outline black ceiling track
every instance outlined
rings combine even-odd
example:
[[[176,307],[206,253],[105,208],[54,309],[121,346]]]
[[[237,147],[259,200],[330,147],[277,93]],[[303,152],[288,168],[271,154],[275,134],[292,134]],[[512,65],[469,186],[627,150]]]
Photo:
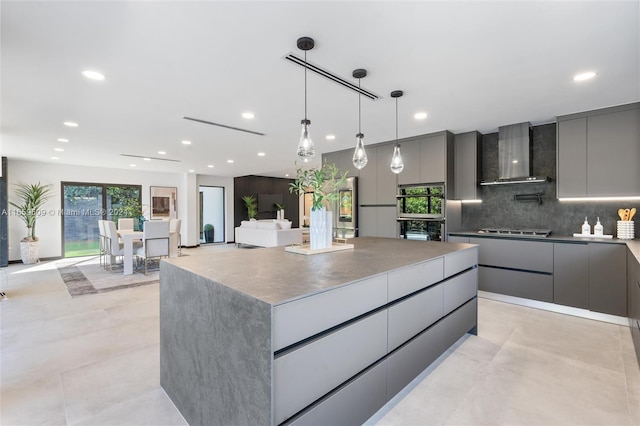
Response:
[[[170,159],[166,158],[154,157],[145,156],[141,155],[125,154],[119,154],[122,156],[138,158],[147,158],[152,160],[156,160],[174,162],[181,162],[180,160]]]
[[[183,119],[189,120],[206,124],[212,125],[229,129],[244,132],[262,136],[266,135],[263,133],[231,126],[204,120],[185,116]]]
[[[306,66],[309,71],[315,73],[362,95],[372,100],[377,100],[382,98],[380,96],[366,89],[360,87],[356,84],[350,82],[341,77],[314,64],[308,61],[307,60]],[[305,64],[304,58],[297,57],[292,53],[288,53],[283,59],[300,66],[304,68]]]

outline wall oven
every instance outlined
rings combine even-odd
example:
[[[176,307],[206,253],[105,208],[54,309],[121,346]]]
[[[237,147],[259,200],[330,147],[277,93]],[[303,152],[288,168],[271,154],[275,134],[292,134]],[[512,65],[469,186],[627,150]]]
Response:
[[[398,187],[397,196],[397,219],[399,226],[399,238],[412,240],[435,241],[445,241],[445,218],[444,213],[446,200],[444,183],[428,184],[402,185]]]

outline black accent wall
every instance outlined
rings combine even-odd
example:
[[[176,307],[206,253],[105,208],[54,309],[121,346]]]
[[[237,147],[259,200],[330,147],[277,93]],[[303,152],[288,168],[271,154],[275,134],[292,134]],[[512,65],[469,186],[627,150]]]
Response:
[[[590,202],[559,202],[556,197],[556,124],[552,123],[533,127],[532,142],[532,172],[534,176],[550,176],[553,182],[487,186],[481,186],[482,204],[462,204],[462,230],[478,230],[482,228],[520,228],[551,229],[554,235],[570,235],[580,233],[582,224],[586,215],[593,229],[598,215],[604,228],[604,233],[615,235],[618,209],[636,207],[640,212],[640,201]],[[482,136],[482,180],[491,181],[498,178],[498,132]],[[531,201],[514,201],[514,195],[544,192],[542,205]],[[635,230],[635,238],[640,237],[640,225]]]
[[[250,175],[248,176],[238,177],[234,178],[234,227],[240,226],[242,220],[248,220],[247,210],[242,199],[243,196],[252,195],[258,199],[258,194],[281,194],[283,202],[285,206],[285,218],[291,221],[294,228],[299,227],[299,196],[289,193],[289,184],[294,183],[294,179],[290,179]],[[275,219],[276,215],[275,211],[272,213],[258,212],[256,219]]]

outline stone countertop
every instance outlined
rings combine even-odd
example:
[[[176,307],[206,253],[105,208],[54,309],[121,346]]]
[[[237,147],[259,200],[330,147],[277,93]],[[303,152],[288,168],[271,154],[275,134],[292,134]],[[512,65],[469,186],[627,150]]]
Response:
[[[400,268],[443,256],[473,246],[468,244],[415,241],[387,238],[362,237],[349,240],[355,247],[351,250],[319,254],[309,256],[286,252],[283,247],[279,247],[213,252],[209,254],[184,256],[163,261],[223,285],[242,292],[264,302],[275,305],[391,271]]]
[[[603,243],[626,244],[629,249],[639,262],[640,264],[640,240],[636,239],[632,240],[622,240],[614,238],[610,239],[602,239],[590,237],[583,238],[579,237],[556,235],[551,234],[549,237],[525,237],[517,235],[497,234],[483,234],[476,231],[460,231],[458,232],[449,232],[448,235],[457,236],[489,238],[502,238],[529,241],[554,242],[575,243],[586,243],[588,242]]]

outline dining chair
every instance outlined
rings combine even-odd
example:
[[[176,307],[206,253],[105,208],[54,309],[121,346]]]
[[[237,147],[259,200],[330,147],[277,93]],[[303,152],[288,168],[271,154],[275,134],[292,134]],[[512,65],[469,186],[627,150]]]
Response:
[[[134,219],[132,218],[119,218],[118,221],[118,230],[134,230]]]
[[[170,234],[175,233],[177,233],[177,252],[178,256],[181,256],[181,236],[180,232],[181,226],[181,219],[171,219],[170,222]]]
[[[170,225],[169,221],[146,221],[144,225],[142,242],[142,246],[136,250],[136,258],[144,258],[145,268],[145,275],[148,273],[148,261],[154,258],[169,257],[169,248]]]
[[[109,269],[111,272],[113,265],[113,258],[119,256],[124,256],[124,246],[122,242],[120,242],[117,233],[115,222],[111,221],[104,221],[106,253],[105,266],[108,258]]]
[[[98,220],[99,236],[99,260],[100,266],[105,266],[106,268],[106,243],[105,239],[106,237],[104,220]],[[104,265],[103,264],[104,261]]]

